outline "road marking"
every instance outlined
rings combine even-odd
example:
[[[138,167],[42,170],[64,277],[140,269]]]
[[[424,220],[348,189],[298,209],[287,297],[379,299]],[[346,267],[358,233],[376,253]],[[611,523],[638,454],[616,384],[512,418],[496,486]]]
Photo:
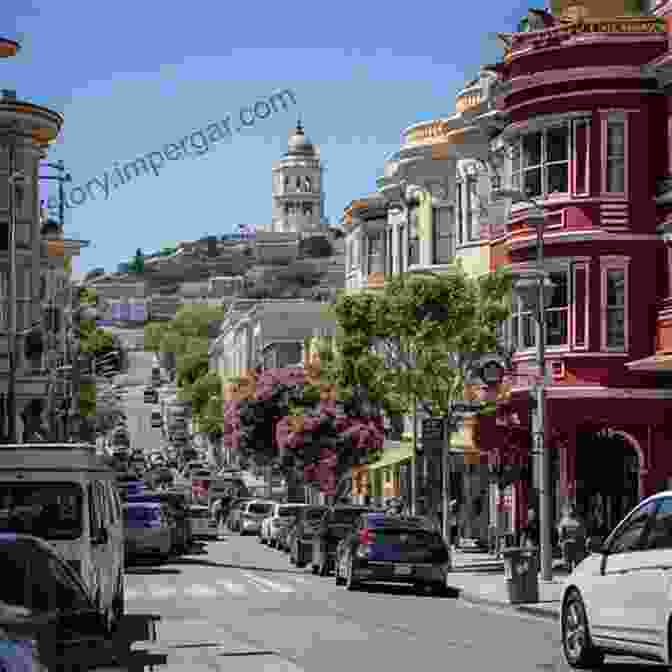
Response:
[[[276,583],[267,579],[258,576],[253,574],[244,573],[247,577],[256,582],[262,585],[267,587],[276,592],[287,593],[295,592],[294,588],[283,584]]]
[[[246,572],[241,572],[251,583],[256,588],[261,592],[272,592],[269,588],[256,580],[254,576]]]
[[[150,596],[152,597],[161,598],[174,597],[177,593],[176,588],[167,586],[162,587],[160,586],[151,591]]]
[[[205,585],[201,584],[195,584],[184,589],[185,594],[190,595],[196,597],[216,597],[218,594],[216,590],[210,586]]]
[[[247,592],[244,586],[232,582],[227,580],[221,579],[216,580],[216,584],[224,587],[229,593],[241,595]]]

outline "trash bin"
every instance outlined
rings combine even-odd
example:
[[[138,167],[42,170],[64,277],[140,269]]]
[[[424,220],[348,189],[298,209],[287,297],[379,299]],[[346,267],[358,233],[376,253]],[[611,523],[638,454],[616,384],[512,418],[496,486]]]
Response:
[[[537,549],[533,548],[507,548],[503,550],[505,573],[505,577],[510,604],[531,603],[538,602],[539,596],[538,574],[539,568]]]

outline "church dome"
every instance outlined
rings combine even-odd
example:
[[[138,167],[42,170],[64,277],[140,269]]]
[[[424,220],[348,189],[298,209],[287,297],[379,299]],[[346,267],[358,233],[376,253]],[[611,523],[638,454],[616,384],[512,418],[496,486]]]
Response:
[[[295,155],[310,156],[315,156],[315,150],[312,144],[305,135],[300,121],[299,121],[294,132],[289,138],[287,155],[291,156]]]

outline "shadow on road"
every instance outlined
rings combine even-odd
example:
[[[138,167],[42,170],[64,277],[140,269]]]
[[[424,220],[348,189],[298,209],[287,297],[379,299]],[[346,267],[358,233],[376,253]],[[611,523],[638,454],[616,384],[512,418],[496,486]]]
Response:
[[[251,570],[262,572],[277,573],[282,573],[300,575],[305,575],[304,570],[298,570],[278,568],[267,568],[251,565],[245,565],[221,562],[196,558],[186,557],[169,561],[171,565],[192,565],[232,569]]]
[[[414,588],[414,586],[395,584],[372,583],[374,584],[364,584],[359,588],[358,592],[363,592],[373,594],[402,595],[412,595],[430,598],[431,597],[438,599],[444,598],[459,599],[459,589],[448,587],[442,595],[435,594],[432,592]]]
[[[178,575],[182,573],[179,569],[146,565],[139,564],[141,565],[133,564],[135,565],[127,565],[124,570],[125,575]]]

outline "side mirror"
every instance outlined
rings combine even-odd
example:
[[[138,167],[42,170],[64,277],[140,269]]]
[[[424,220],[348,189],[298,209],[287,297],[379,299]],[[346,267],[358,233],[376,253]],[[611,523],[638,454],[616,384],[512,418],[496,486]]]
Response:
[[[605,540],[601,537],[592,536],[588,538],[586,545],[586,549],[588,553],[595,554],[606,554]]]

